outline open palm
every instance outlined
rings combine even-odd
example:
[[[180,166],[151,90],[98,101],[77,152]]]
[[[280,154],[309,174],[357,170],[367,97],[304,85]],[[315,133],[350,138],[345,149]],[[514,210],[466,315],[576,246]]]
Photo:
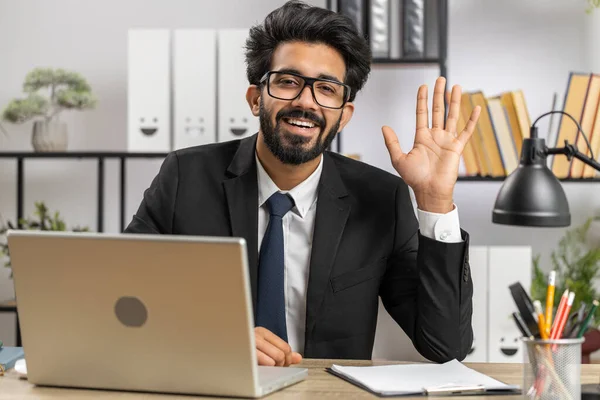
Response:
[[[434,90],[431,128],[428,122],[428,90],[426,85],[422,85],[418,90],[416,111],[416,131],[413,147],[407,154],[402,151],[396,134],[388,125],[382,128],[385,142],[395,169],[404,180],[413,190],[417,199],[429,204],[442,203],[452,199],[453,191],[458,175],[460,157],[465,146],[472,135],[481,110],[479,106],[475,108],[462,132],[457,133],[457,124],[461,100],[461,88],[456,85],[452,88],[448,117],[444,127],[445,112],[444,101],[446,78],[440,77],[436,82]]]

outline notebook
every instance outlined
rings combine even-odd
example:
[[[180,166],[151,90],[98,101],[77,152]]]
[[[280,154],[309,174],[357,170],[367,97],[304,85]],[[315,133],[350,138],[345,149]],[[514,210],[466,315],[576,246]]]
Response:
[[[0,372],[6,371],[12,368],[17,360],[24,358],[24,353],[22,347],[0,347]]]
[[[442,364],[415,364],[357,367],[347,367],[334,364],[328,371],[333,374],[377,395],[382,396],[446,395],[490,394],[521,394],[520,386],[506,384],[467,367],[455,359]]]

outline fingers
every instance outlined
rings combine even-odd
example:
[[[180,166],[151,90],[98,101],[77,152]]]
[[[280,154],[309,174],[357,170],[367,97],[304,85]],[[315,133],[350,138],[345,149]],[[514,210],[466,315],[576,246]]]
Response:
[[[428,128],[428,89],[426,85],[421,85],[418,90],[417,98],[416,111],[416,128],[417,130],[425,128]]]
[[[464,130],[459,134],[458,139],[464,146],[468,141],[472,135],[474,131],[477,122],[481,111],[481,106],[476,106],[473,110]]]
[[[402,157],[403,153],[396,134],[389,126],[382,126],[382,130],[384,137],[384,141],[389,153],[392,160]]]
[[[432,128],[443,129],[444,125],[445,115],[445,110],[444,97],[446,81],[445,77],[439,77],[436,81],[434,89],[433,101],[432,112]]]
[[[281,350],[272,344],[267,341],[263,338],[257,337],[256,340],[257,356],[260,351],[270,360],[267,364],[260,364],[263,365],[267,365],[284,366],[286,363],[286,354]]]
[[[259,365],[266,365],[287,366],[300,362],[302,358],[300,354],[293,352],[289,344],[279,337],[267,329],[262,327],[256,327],[255,332],[257,355],[262,352],[264,356],[271,360],[269,364],[261,364],[259,359]]]
[[[274,360],[261,351],[257,349],[257,360],[259,365],[266,366],[275,366],[276,364]]]
[[[301,362],[302,361],[302,357],[299,353],[295,352],[292,352],[291,355],[292,355],[291,362],[293,364],[297,364]]]
[[[454,85],[452,89],[452,92],[450,97],[448,118],[446,122],[446,131],[454,134],[457,130],[457,124],[460,111],[461,100],[462,96],[462,90],[460,86]]]

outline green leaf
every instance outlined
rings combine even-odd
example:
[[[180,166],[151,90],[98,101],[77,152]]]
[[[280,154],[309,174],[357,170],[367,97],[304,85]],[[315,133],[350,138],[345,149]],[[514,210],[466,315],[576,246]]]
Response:
[[[600,275],[600,249],[591,249],[587,247],[586,240],[591,222],[594,218],[593,216],[580,226],[567,231],[560,240],[557,248],[551,254],[552,265],[557,274],[554,307],[556,309],[563,293],[567,289],[574,291],[576,295],[572,310],[578,310],[582,302],[589,306],[594,299],[598,299],[599,295],[595,289],[594,282]],[[532,298],[545,301],[547,281],[537,262],[534,262],[534,268],[531,289]],[[596,317],[600,316],[600,309],[596,313]],[[535,260],[540,260],[538,255]]]
[[[51,213],[43,202],[34,202],[35,208],[34,214],[39,219],[21,218],[20,227],[16,228],[24,230],[30,229],[58,231],[67,231],[67,226],[65,222],[61,217],[58,211]],[[10,257],[8,247],[5,239],[6,227],[4,226],[0,228],[0,240],[0,248],[7,261],[4,262],[5,266],[10,268]],[[88,231],[89,227],[82,227],[76,226],[73,231]],[[13,224],[7,220],[6,225],[11,229],[15,229]]]
[[[90,109],[95,107],[97,103],[97,99],[90,92],[84,91],[78,91],[70,89],[62,89],[57,92],[57,103],[62,107],[69,109]]]
[[[45,116],[49,109],[49,101],[41,95],[35,94],[30,94],[26,99],[15,99],[10,102],[3,111],[2,118],[7,121],[13,123],[22,123],[27,121],[36,116]]]

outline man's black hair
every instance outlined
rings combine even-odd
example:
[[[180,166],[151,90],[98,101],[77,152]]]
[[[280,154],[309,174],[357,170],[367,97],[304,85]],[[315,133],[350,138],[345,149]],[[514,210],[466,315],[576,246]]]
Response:
[[[259,85],[261,77],[270,69],[273,54],[279,44],[293,42],[321,43],[330,46],[338,51],[345,61],[346,71],[344,82],[352,88],[349,101],[353,101],[357,93],[364,85],[370,72],[371,52],[366,39],[360,35],[352,20],[342,14],[318,7],[310,6],[300,1],[293,0],[269,13],[262,24],[252,27],[246,45],[247,78],[250,84]]]

